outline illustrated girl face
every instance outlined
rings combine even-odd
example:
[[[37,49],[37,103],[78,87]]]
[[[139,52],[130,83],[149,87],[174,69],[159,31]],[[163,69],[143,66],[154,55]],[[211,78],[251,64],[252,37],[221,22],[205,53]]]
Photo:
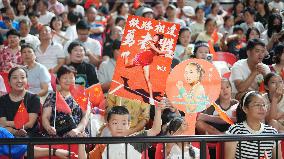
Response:
[[[284,86],[282,78],[278,75],[271,77],[269,81],[268,82],[268,86],[267,86],[270,93],[271,93],[275,92],[277,88],[281,88],[281,87],[283,88]]]
[[[199,72],[196,65],[192,64],[188,64],[185,68],[185,70],[184,77],[187,83],[189,84],[193,84],[199,81],[200,80],[201,72]]]
[[[153,38],[154,43],[155,42],[158,42],[160,40],[158,35],[155,35]]]

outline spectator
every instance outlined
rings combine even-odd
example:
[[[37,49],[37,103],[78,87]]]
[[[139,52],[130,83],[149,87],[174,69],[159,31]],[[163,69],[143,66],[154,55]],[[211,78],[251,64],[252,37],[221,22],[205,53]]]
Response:
[[[29,21],[29,18],[27,14],[27,10],[26,8],[27,2],[26,2],[22,0],[18,1],[18,3],[16,9],[16,15],[15,20],[19,22],[24,19],[28,21]]]
[[[39,33],[40,27],[41,29],[42,24],[39,23],[39,14],[35,13],[31,12],[33,13],[29,13],[28,16],[30,20],[31,24],[30,33],[32,35],[38,35]]]
[[[59,68],[57,75],[57,81],[61,88],[58,90],[72,111],[70,115],[63,112],[56,112],[56,93],[54,92],[49,94],[45,101],[43,105],[42,116],[42,124],[48,136],[78,137],[80,133],[84,133],[89,117],[90,110],[89,105],[86,111],[82,110],[71,95],[69,89],[70,85],[75,85],[75,70],[71,67],[64,65]]]
[[[116,9],[116,17],[113,18],[116,18],[117,16],[121,16],[125,18],[126,20],[128,17],[129,7],[127,3],[123,2],[121,3],[119,3]]]
[[[240,49],[244,48],[246,45],[245,40],[245,36],[243,31],[241,27],[237,26],[234,26],[233,29],[233,33],[232,35],[228,35],[226,39],[227,43],[227,48],[224,47],[222,51],[227,51],[234,54],[236,57],[240,57],[239,56]]]
[[[177,14],[176,10],[177,10],[176,6],[175,6],[172,4],[171,4],[166,8],[166,13],[168,23],[169,22],[177,23],[181,25],[181,27],[186,27],[186,24],[184,20],[177,18]]]
[[[267,107],[263,98],[261,95],[254,91],[250,91],[245,94],[241,101],[236,113],[237,113],[237,124],[231,126],[225,134],[234,135],[236,134],[249,135],[253,134],[258,135],[273,135],[278,133],[274,128],[263,123],[267,109]],[[260,143],[259,147],[254,145],[256,141],[245,141],[241,144],[246,146],[241,146],[236,142],[229,142],[225,143],[225,151],[224,149],[226,159],[239,158],[248,158],[252,157],[253,158],[264,157],[265,152],[268,158],[275,158],[276,154],[277,153],[278,158],[282,158],[281,148],[280,147],[280,143],[276,143],[275,141],[268,141]],[[278,144],[278,153],[276,150],[276,144]]]
[[[27,86],[27,74],[23,68],[17,67],[13,67],[10,71],[8,75],[9,83],[11,87],[11,91],[7,94],[1,97],[0,98],[0,125],[5,128],[11,133],[15,136],[20,137],[30,136],[31,137],[39,136],[39,127],[37,119],[38,119],[38,115],[40,111],[40,101],[38,96],[27,91],[25,87]],[[19,107],[22,102],[23,102],[26,108],[29,115],[29,121],[20,129],[16,129],[15,126],[14,122],[14,118]]]
[[[101,63],[99,68],[98,71],[98,76],[99,82],[103,85],[101,85],[104,92],[108,92],[111,83],[115,68],[117,59],[120,54],[119,48],[120,50],[121,41],[117,40],[116,39],[113,43],[112,50],[113,53],[112,53],[110,58],[106,60]]]
[[[70,66],[72,66],[75,68],[76,72],[76,79],[75,83],[81,85],[82,85],[87,88],[88,87],[99,82],[97,78],[96,69],[95,71],[95,66],[91,64],[84,61],[83,59],[86,53],[85,48],[82,43],[75,41],[76,42],[71,42],[67,49],[70,57],[70,62],[71,60]]]
[[[64,64],[65,64],[65,57],[62,46],[60,44],[53,42],[52,41],[52,37],[51,28],[48,26],[43,26],[39,34],[39,38],[41,42],[41,44],[35,49],[35,53],[37,58],[37,62],[38,62],[43,65],[52,73],[56,73],[60,67]]]
[[[194,18],[195,13],[195,9],[191,6],[190,5],[186,5],[186,0],[177,0],[176,5],[177,3],[177,17],[184,21],[186,24],[187,27],[189,25],[192,18]]]
[[[255,9],[256,5],[255,0],[244,0],[245,8],[251,8]]]
[[[197,148],[192,146],[191,143],[185,142],[187,143],[182,142],[184,143],[170,143],[166,144],[166,149],[165,147],[167,159],[190,158],[199,158],[200,156],[200,150]],[[167,136],[176,136],[185,135],[184,133],[186,132],[188,128],[188,124],[186,120],[184,118],[180,117],[175,117],[168,123],[167,132]]]
[[[284,41],[284,32],[280,32],[282,31],[282,23],[283,21],[280,15],[278,14],[271,14],[268,19],[268,21],[267,30],[261,34],[261,36],[267,46],[268,51],[269,50],[273,49],[273,48],[276,44]]]
[[[221,34],[225,35],[225,34],[229,35],[233,34],[234,19],[233,16],[227,15],[224,17],[224,25],[220,26],[219,31]]]
[[[274,65],[273,63],[270,67],[271,72],[273,72],[279,75],[284,79],[284,58],[282,57],[284,52],[284,45],[282,44],[278,44],[274,49],[274,55],[273,60],[274,58]]]
[[[193,47],[193,46],[189,44],[190,42],[190,34],[191,34],[189,29],[187,28],[181,28],[180,30],[178,39],[175,51],[174,58],[180,61],[186,60],[187,59],[192,55]]]
[[[245,8],[244,14],[244,18],[245,22],[240,25],[243,29],[245,33],[246,33],[248,29],[254,27],[258,29],[260,33],[264,32],[265,30],[262,24],[263,23],[257,22],[255,22],[255,10],[251,8],[247,8],[246,10]]]
[[[145,7],[144,7],[142,11],[142,17],[153,19],[154,19],[154,12],[151,8]]]
[[[1,21],[0,22],[0,33],[2,34],[6,34],[10,29],[14,29],[19,30],[19,24],[18,22],[13,19],[15,19],[15,15],[13,9],[11,8],[7,8],[6,11],[6,16],[3,16],[3,20]]]
[[[6,35],[7,39],[8,45],[1,49],[0,52],[0,62],[1,60],[0,67],[0,72],[9,72],[10,69],[16,66],[22,65],[23,64],[20,51],[21,47],[20,46],[20,35],[16,30],[12,29],[13,30],[8,31]]]
[[[90,26],[88,24],[85,20],[80,20],[76,25],[76,34],[78,35],[78,39],[77,39],[70,41],[67,42],[64,47],[65,53],[67,57],[68,57],[67,51],[68,53],[68,48],[71,42],[76,41],[80,42],[84,47],[86,50],[84,59],[91,64],[93,64],[98,67],[101,62],[101,49],[102,51],[101,45],[98,41],[89,37],[90,30]],[[67,62],[68,64],[70,60],[67,58]]]
[[[204,17],[204,12],[203,8],[199,7],[198,6],[195,10],[195,21],[192,22],[189,26],[189,27],[191,31],[191,42],[195,42],[196,39],[199,33],[204,31],[204,26],[205,22]]]
[[[51,12],[48,11],[48,1],[46,0],[41,0],[37,3],[38,7],[39,15],[40,15],[38,20],[39,20],[40,23],[44,25],[48,25],[50,22],[53,16],[54,18],[55,14]]]
[[[57,1],[59,0],[49,0],[48,3],[49,1],[48,5],[48,9],[49,11],[54,13],[54,14],[58,16],[58,15],[62,14],[65,10],[64,5],[60,2]]]
[[[218,3],[214,3],[216,2],[212,3],[211,8],[211,10],[210,15],[209,13],[207,17],[209,17],[215,20],[218,28],[224,24],[224,20],[223,18],[226,14],[226,12],[225,12],[221,10],[220,9],[220,4]],[[222,15],[219,15],[220,10],[222,12],[223,12]]]
[[[204,134],[215,135],[224,134],[225,131],[227,131],[230,125],[222,120],[221,118],[220,120],[220,114],[215,110],[214,106],[209,106],[206,110],[199,114],[197,120],[196,124],[196,128],[198,132],[198,134]],[[228,115],[230,119],[235,122],[236,118],[235,113],[239,103],[237,100],[232,99],[231,93],[232,89],[230,82],[228,79],[223,78],[221,81],[221,91],[219,97],[219,98],[216,103],[217,104],[218,104],[223,111]]]
[[[26,65],[27,77],[29,88],[28,88],[30,92],[36,94],[40,97],[41,97],[42,104],[45,98],[48,94],[48,92],[52,92],[51,82],[51,78],[49,73],[46,67],[41,64],[37,62],[36,63],[36,58],[35,54],[34,49],[31,44],[23,44],[21,47],[21,52],[23,60],[23,61]]]
[[[34,12],[37,11],[37,2],[36,4],[35,0],[28,0],[27,3],[26,9],[28,14],[32,13],[36,13]]]
[[[2,154],[6,156],[11,155],[10,157],[15,158],[22,158],[23,156],[27,156],[28,151],[27,153],[28,148],[27,145],[10,145],[12,146],[5,145],[1,145],[0,148],[0,152],[1,156]],[[46,157],[50,155],[49,152],[49,148],[43,148],[35,146],[34,147],[34,151],[33,153],[35,158],[42,157]],[[61,149],[51,149],[51,154],[52,152],[53,156],[56,156],[61,159],[67,158],[69,155],[69,151]],[[0,138],[11,138],[9,139],[15,138],[7,129],[0,127]],[[70,155],[73,156],[75,155],[74,152],[70,152]],[[11,152],[10,150],[11,148]]]
[[[63,46],[68,39],[65,36],[65,32],[63,30],[63,21],[61,17],[60,16],[56,16],[52,18],[50,23],[50,27],[52,30],[53,35],[52,40],[54,42],[62,45]]]
[[[260,39],[260,35],[261,37],[259,30],[257,28],[253,27],[251,29],[250,27],[245,35],[246,35],[246,42],[247,42],[252,39]],[[242,48],[241,48],[239,52],[239,59],[246,59],[247,57],[247,48],[246,46]]]
[[[71,11],[71,12],[68,13],[67,18],[69,22],[70,25],[67,27],[66,31],[65,36],[67,39],[72,41],[78,38],[78,36],[76,30],[76,25],[79,21],[81,18],[81,16],[76,12]]]
[[[118,26],[116,26],[112,28],[110,33],[109,38],[107,38],[104,44],[103,49],[103,57],[104,59],[113,55],[111,55],[112,51],[111,53],[111,48],[113,44],[114,41],[117,40],[121,40],[123,32],[122,33],[122,28]]]
[[[187,4],[188,5],[194,8],[195,9],[200,6],[203,6],[205,2],[203,1],[205,0],[191,0],[193,1],[188,1]]]
[[[126,19],[123,17],[117,17],[115,21],[115,26],[118,26],[122,28],[122,30],[124,30],[126,23]]]
[[[207,41],[211,40],[211,37],[214,31],[216,31],[217,27],[216,21],[215,20],[211,18],[207,18],[205,22],[205,30],[203,32],[199,33],[199,34],[196,39],[196,41],[204,41],[209,42]],[[221,40],[223,36],[219,32],[217,33],[218,37],[217,45],[222,48],[221,44]]]
[[[4,80],[0,74],[0,97],[6,94],[7,92]]]
[[[233,66],[231,72],[230,80],[232,83],[233,88],[233,92],[231,92],[235,94],[238,93],[236,97],[236,99],[240,99],[244,92],[252,90],[257,91],[258,91],[259,87],[259,84],[263,81],[263,77],[268,73],[270,72],[270,70],[268,66],[262,63],[263,58],[264,60],[265,52],[265,46],[263,42],[258,39],[252,39],[248,41],[247,46],[247,55],[248,55],[247,59],[243,59],[236,62]]]
[[[283,122],[284,120],[283,115],[284,111],[283,107],[284,103],[284,99],[283,97],[284,91],[283,87],[284,87],[283,81],[280,75],[278,75],[274,73],[270,73],[265,76],[264,81],[265,86],[267,93],[263,94],[266,104],[268,107],[268,109],[266,117],[266,122],[277,130],[278,132],[283,133],[284,131],[284,126]]]
[[[212,7],[213,0],[204,0],[205,4],[204,2],[204,5],[202,5],[205,15],[206,18],[210,13],[211,11],[211,5]]]
[[[154,2],[152,6],[154,12],[155,18],[156,20],[157,18],[162,16],[163,17],[165,13],[165,8],[162,2],[160,1],[156,1],[158,2]]]
[[[234,4],[233,9],[232,15],[234,16],[234,23],[235,25],[239,25],[244,22],[244,17],[243,13],[244,9],[244,3],[243,5],[242,1],[236,0]]]
[[[110,131],[112,136],[116,137],[120,137],[129,136],[130,120],[129,122],[130,116],[129,112],[125,107],[119,106],[115,106],[108,111],[107,120],[107,127],[108,127]],[[91,151],[88,154],[88,155],[90,159],[94,159],[98,157],[106,158],[107,155],[109,150],[112,152],[109,157],[110,158],[122,157],[123,159],[125,156],[125,154],[121,152],[125,152],[125,147],[124,149],[125,144],[119,146],[115,148],[113,146],[115,145],[109,145],[109,149],[106,149],[106,145],[98,144],[97,144],[95,148]],[[160,105],[156,107],[155,117],[152,128],[148,130],[144,130],[132,136],[155,136],[160,133],[161,127],[161,109],[163,108],[162,104],[158,104]],[[146,148],[150,146],[150,145],[145,146],[139,145],[139,142],[136,146],[130,143],[126,146],[132,148],[130,149],[127,148],[127,155],[132,157],[135,158],[141,158],[143,151],[146,151]],[[82,145],[79,145],[78,156],[81,159],[86,159],[87,155],[85,149],[85,145],[80,144]]]
[[[66,4],[68,5],[66,7],[65,5],[65,10],[67,13],[74,12],[79,13],[79,15],[83,17],[85,16],[85,12],[84,8],[80,5],[78,5],[76,0],[67,0]]]
[[[282,1],[278,0],[273,0],[270,2],[269,3],[270,10],[276,9],[280,11],[284,9],[284,3]]]
[[[32,44],[33,48],[36,48],[39,44],[40,46],[40,40],[36,36],[29,34],[31,27],[30,22],[24,19],[19,22],[20,29],[19,34],[20,32],[20,40],[21,44],[26,43]]]
[[[92,38],[99,41],[101,43],[103,43],[102,34],[103,33],[105,28],[104,27],[103,25],[96,23],[97,10],[93,7],[91,7],[93,6],[89,7],[86,13],[87,21],[87,22],[90,27],[90,38]]]
[[[255,18],[256,21],[262,23],[262,24],[265,28],[268,23],[268,19],[270,14],[270,12],[269,8],[268,3],[266,0],[256,0],[256,8],[257,12]]]

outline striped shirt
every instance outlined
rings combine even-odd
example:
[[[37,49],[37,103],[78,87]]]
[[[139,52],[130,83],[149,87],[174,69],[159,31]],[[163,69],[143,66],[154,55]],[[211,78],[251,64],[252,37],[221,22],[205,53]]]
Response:
[[[238,159],[240,158],[245,159],[258,159],[258,144],[261,144],[260,145],[260,157],[263,157],[265,152],[266,152],[269,158],[272,158],[272,151],[275,146],[275,141],[261,141],[258,143],[258,141],[242,141],[240,146],[239,143],[237,145],[235,158]],[[247,124],[245,120],[244,122],[235,124],[230,127],[226,134],[233,135],[237,134],[240,135],[254,134],[255,135],[269,135],[278,134],[277,130],[268,125],[261,123],[261,127],[259,131],[252,130]],[[239,152],[239,146],[241,147],[241,155]]]

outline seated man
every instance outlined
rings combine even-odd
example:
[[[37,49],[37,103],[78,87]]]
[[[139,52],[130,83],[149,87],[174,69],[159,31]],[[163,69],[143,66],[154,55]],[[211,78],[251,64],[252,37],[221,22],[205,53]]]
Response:
[[[260,83],[263,81],[263,77],[268,73],[270,72],[270,70],[268,66],[262,63],[263,59],[264,59],[266,50],[265,49],[265,44],[259,39],[252,39],[248,41],[247,46],[247,52],[248,58],[237,61],[233,66],[231,72],[230,80],[232,84],[233,91],[232,93],[236,95],[236,99],[240,99],[242,97],[243,93],[247,91],[252,90],[258,91]]]

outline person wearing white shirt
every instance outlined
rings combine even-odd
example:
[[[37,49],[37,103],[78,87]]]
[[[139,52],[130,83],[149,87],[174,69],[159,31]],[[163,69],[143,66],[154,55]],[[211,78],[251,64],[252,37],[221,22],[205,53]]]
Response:
[[[282,1],[278,0],[271,0],[273,1],[269,2],[269,5],[268,3],[270,10],[274,9],[274,8],[279,10],[280,11],[284,9],[284,3]]]
[[[247,44],[247,52],[248,58],[237,61],[233,66],[231,70],[230,82],[232,83],[232,88],[233,88],[232,92],[235,96],[236,94],[236,99],[238,99],[242,96],[244,92],[252,90],[257,91],[259,90],[259,84],[263,81],[263,77],[270,72],[270,68],[266,65],[262,63],[263,60],[265,56],[265,44],[259,39],[250,39]]]
[[[49,0],[48,10],[51,12],[53,12],[55,15],[59,15],[65,11],[65,9],[64,5],[56,0]]]
[[[40,40],[36,36],[29,34],[30,30],[30,22],[24,19],[20,21],[19,25],[20,29],[19,31],[20,35],[20,39],[21,43],[27,43],[31,44],[33,48],[35,48],[40,44]]]
[[[37,62],[38,62],[44,65],[49,71],[50,72],[56,73],[59,68],[64,64],[65,64],[65,56],[63,51],[63,47],[60,44],[52,42],[51,38],[52,40],[51,30],[49,26],[43,26],[43,27],[40,31],[39,36],[41,43],[36,49],[35,52],[37,58]]]
[[[80,15],[76,12],[75,12],[71,11],[73,12],[69,12],[67,16],[67,18],[70,24],[71,25],[67,27],[65,34],[65,36],[67,39],[72,41],[78,38],[77,32],[76,29],[76,24],[79,20],[80,19]]]
[[[38,9],[40,14],[39,19],[38,19],[40,23],[44,25],[49,24],[53,16],[54,18],[55,14],[53,13],[48,11],[48,1],[44,0],[40,0],[38,3]]]
[[[177,23],[181,25],[181,29],[183,27],[186,27],[186,24],[184,20],[177,18],[177,8],[172,4],[170,4],[166,9],[167,21],[170,22]]]
[[[67,63],[71,62],[69,61],[67,48],[69,47],[70,43],[74,41],[78,41],[82,43],[82,44],[86,49],[86,56],[84,60],[91,63],[98,67],[101,62],[101,57],[102,57],[101,53],[102,47],[99,41],[96,40],[89,37],[90,31],[89,33],[90,27],[86,21],[84,20],[80,20],[76,25],[76,29],[78,36],[78,38],[74,40],[71,40],[66,43],[64,47],[65,54],[67,58]]]
[[[84,8],[80,5],[78,5],[76,0],[67,0],[67,5],[65,6],[65,10],[66,12],[70,12],[72,11],[80,13],[82,17],[83,15],[83,17],[85,16],[85,12]]]

